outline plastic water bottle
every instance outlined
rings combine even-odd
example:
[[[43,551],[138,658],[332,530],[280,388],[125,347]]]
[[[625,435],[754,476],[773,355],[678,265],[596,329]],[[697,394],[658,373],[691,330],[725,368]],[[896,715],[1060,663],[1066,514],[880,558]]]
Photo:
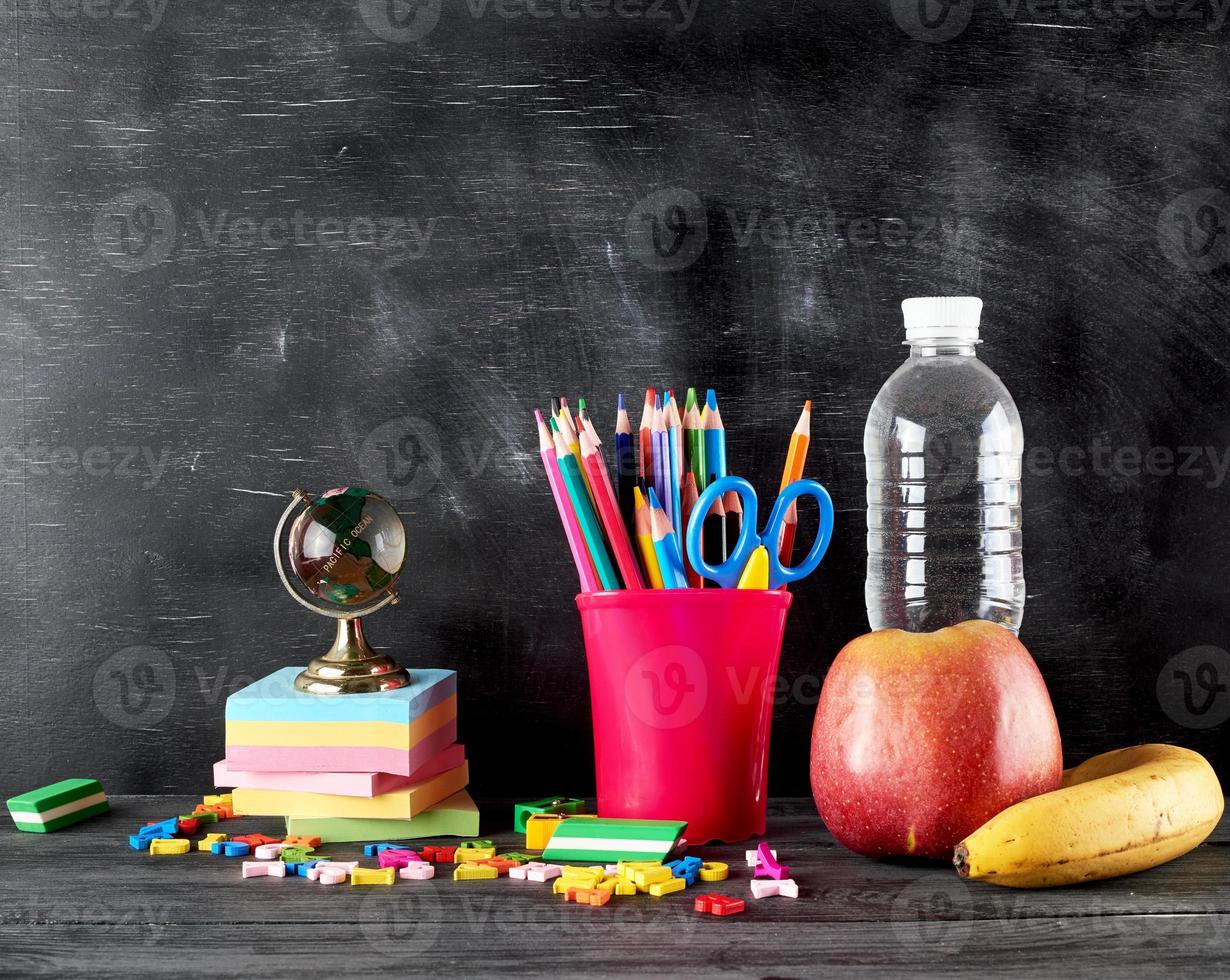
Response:
[[[982,300],[975,297],[920,297],[902,302],[909,358],[884,384],[871,408],[864,435],[867,482],[868,561],[864,596],[871,629],[896,628],[914,632],[931,631],[971,619],[992,620],[1016,632],[1022,620],[1025,592],[1022,555],[1021,467],[1023,436],[1018,410],[1001,380],[976,356]]]

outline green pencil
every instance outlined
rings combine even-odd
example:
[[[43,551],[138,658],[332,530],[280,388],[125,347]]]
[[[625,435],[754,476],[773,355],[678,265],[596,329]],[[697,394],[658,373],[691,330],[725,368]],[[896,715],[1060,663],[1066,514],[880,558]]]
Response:
[[[687,454],[687,467],[694,476],[698,493],[703,491],[707,484],[707,474],[705,448],[705,434],[698,405],[695,388],[689,388],[687,392],[683,422],[685,442],[685,447]]]
[[[604,538],[579,466],[575,457],[566,445],[556,419],[552,418],[551,429],[561,474],[603,589],[616,590],[621,588],[609,555]]]

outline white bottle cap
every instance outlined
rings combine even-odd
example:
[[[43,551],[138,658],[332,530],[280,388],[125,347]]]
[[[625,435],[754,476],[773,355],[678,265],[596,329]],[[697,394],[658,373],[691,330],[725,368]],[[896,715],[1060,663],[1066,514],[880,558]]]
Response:
[[[980,317],[983,304],[981,298],[970,296],[939,296],[935,297],[915,297],[902,300],[902,305],[907,342],[919,342],[929,340],[955,340],[965,342],[978,342]]]

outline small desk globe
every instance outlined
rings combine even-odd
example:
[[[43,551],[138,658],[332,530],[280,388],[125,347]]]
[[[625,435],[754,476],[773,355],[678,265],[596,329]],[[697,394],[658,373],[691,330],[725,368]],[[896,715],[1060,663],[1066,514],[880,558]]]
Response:
[[[337,620],[337,636],[333,646],[295,679],[296,689],[313,694],[353,694],[396,689],[410,684],[409,673],[390,657],[372,650],[365,641],[360,617],[399,600],[394,587],[406,560],[405,526],[387,499],[360,487],[341,487],[314,497],[296,489],[275,533],[275,560],[281,580],[293,597],[313,611]],[[297,509],[287,540],[286,555],[299,590],[289,579],[282,562],[281,539],[286,522]]]

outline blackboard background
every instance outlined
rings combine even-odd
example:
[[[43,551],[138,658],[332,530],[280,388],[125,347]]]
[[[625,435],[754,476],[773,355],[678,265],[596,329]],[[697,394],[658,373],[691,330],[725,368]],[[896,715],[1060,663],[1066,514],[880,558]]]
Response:
[[[288,490],[358,483],[389,494],[408,523],[413,555],[402,604],[371,619],[369,637],[410,663],[460,669],[462,727],[478,796],[592,790],[588,692],[568,558],[536,454],[530,412],[554,394],[586,395],[606,427],[618,392],[659,384],[716,386],[730,433],[731,466],[771,490],[801,400],[817,403],[809,470],[838,502],[839,530],[824,568],[796,590],[783,660],[769,787],[776,795],[807,792],[807,741],[819,679],[841,644],[864,631],[861,426],[878,387],[904,356],[898,302],[906,295],[968,291],[986,299],[982,354],[1016,396],[1033,456],[1025,480],[1027,607],[1023,636],[1051,686],[1070,761],[1136,740],[1171,740],[1205,751],[1230,775],[1226,560],[1230,553],[1223,469],[1230,440],[1227,338],[1227,29],[1214,8],[956,3],[928,29],[912,3],[700,2],[689,24],[677,7],[604,9],[521,5],[178,2],[156,9],[110,0],[91,6],[6,2],[1,10],[0,441],[4,448],[0,609],[7,641],[0,720],[5,794],[69,775],[98,775],[111,792],[207,791],[230,689],[324,650],[330,627],[285,596],[270,565],[269,537]],[[641,217],[672,202],[687,212],[689,237],[673,260],[650,249]]]

